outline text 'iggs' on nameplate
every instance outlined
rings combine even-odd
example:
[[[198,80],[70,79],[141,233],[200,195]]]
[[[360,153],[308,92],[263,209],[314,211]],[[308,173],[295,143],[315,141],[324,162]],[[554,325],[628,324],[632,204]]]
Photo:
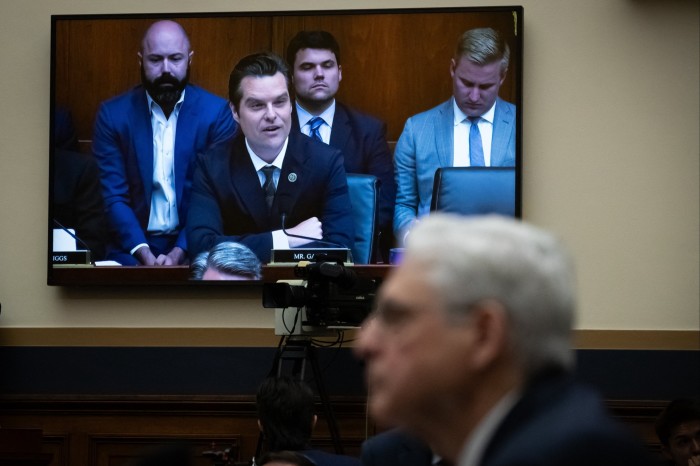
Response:
[[[88,250],[79,250],[75,251],[54,251],[49,253],[51,261],[54,266],[65,265],[87,265],[91,264],[91,252]]]

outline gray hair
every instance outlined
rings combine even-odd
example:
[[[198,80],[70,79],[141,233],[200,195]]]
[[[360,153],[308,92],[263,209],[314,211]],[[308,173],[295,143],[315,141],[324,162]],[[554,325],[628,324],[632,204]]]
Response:
[[[546,367],[574,368],[574,354],[571,348],[571,336],[575,307],[575,292],[573,264],[562,244],[551,234],[514,219],[496,216],[474,217],[462,217],[446,214],[433,214],[419,223],[409,235],[405,259],[410,257],[420,262],[430,284],[442,296],[446,311],[455,317],[467,315],[477,301],[492,299],[502,304],[510,322],[514,352],[522,369],[528,378]]]
[[[501,61],[501,74],[505,74],[509,65],[510,50],[508,45],[499,33],[495,30],[491,28],[477,28],[465,31],[460,38],[457,44],[455,55],[456,59],[464,57],[471,61],[480,65],[484,65],[497,60]]]
[[[252,280],[257,280],[261,279],[261,264],[254,252],[244,245],[236,242],[222,242],[214,246],[211,250],[200,253],[191,263],[191,278],[195,280],[201,280],[205,272],[209,268],[213,268],[224,273],[246,277]]]

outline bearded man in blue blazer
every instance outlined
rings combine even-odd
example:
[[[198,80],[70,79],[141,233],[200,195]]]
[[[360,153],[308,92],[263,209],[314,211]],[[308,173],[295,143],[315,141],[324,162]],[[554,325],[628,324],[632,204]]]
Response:
[[[302,247],[354,247],[354,227],[346,177],[341,154],[338,150],[291,130],[292,103],[289,93],[289,72],[283,58],[271,53],[257,53],[243,58],[235,66],[229,81],[229,99],[234,118],[240,126],[240,132],[231,144],[215,148],[198,157],[188,218],[188,240],[194,255],[224,241],[234,241],[246,245],[265,263],[270,261],[272,249],[284,249]]]
[[[144,35],[138,56],[141,68],[142,85],[101,104],[96,120],[93,139],[93,152],[100,168],[106,213],[113,236],[107,257],[126,265],[177,265],[187,262],[186,223],[195,154],[212,146],[229,141],[234,136],[236,127],[225,100],[189,83],[189,69],[193,54],[188,37],[182,26],[173,21],[159,21],[152,24]]]
[[[507,44],[496,30],[489,28],[467,30],[461,37],[450,65],[453,88],[453,96],[447,101],[427,111],[409,118],[397,143],[394,155],[397,194],[394,215],[394,233],[401,243],[415,222],[429,211],[432,198],[434,175],[438,168],[457,166],[486,166],[513,167],[516,162],[515,146],[516,136],[516,109],[514,105],[499,98],[498,94],[508,69],[510,52]]]
[[[380,183],[378,222],[380,233],[380,258],[388,260],[388,249],[393,242],[392,223],[396,191],[392,156],[386,140],[386,125],[383,121],[345,105],[335,99],[342,77],[342,67],[340,63],[340,47],[334,36],[325,30],[299,31],[288,44],[286,60],[291,69],[295,100],[293,115],[293,130],[318,139],[342,152],[345,172],[374,175]],[[319,122],[317,126],[312,127],[314,120]]]

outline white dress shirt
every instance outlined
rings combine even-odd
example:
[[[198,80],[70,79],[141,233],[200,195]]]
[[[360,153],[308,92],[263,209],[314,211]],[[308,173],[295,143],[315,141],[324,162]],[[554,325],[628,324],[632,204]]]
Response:
[[[324,143],[329,144],[331,135],[332,126],[336,105],[335,99],[334,98],[332,104],[323,112],[319,116],[325,121],[319,128],[320,135]],[[312,115],[297,103],[295,103],[300,126],[301,132],[310,137],[310,130],[309,121],[315,116]]]
[[[152,187],[149,218],[147,229],[148,233],[158,235],[174,234],[178,232],[179,218],[175,185],[174,156],[177,124],[179,113],[185,98],[185,91],[184,89],[168,119],[159,105],[152,99],[150,95],[146,94],[150,111],[153,139],[153,162]],[[143,243],[137,245],[131,250],[131,254],[147,244]]]
[[[453,99],[454,115],[454,131],[453,166],[458,167],[470,167],[470,156],[469,135],[471,123],[467,116],[461,110]],[[477,124],[481,135],[485,166],[491,166],[491,147],[496,103],[494,102],[493,106],[485,113],[481,117]]]
[[[275,159],[275,160],[270,163],[264,161],[253,151],[246,138],[245,142],[251,160],[257,173],[261,187],[263,186],[266,178],[262,170],[266,166],[270,165],[275,167],[275,170],[273,174],[273,181],[276,189],[277,188],[285,156],[288,143],[288,138],[286,139],[280,152]],[[288,238],[282,230],[276,230],[272,232],[273,246],[274,249],[290,249]],[[289,225],[284,225],[286,229]]]
[[[463,446],[458,458],[458,466],[479,466],[482,462],[483,455],[495,432],[504,419],[520,398],[520,391],[513,391],[504,396],[487,414],[476,427]]]
[[[177,123],[180,109],[184,100],[185,92],[183,92],[168,119],[160,106],[147,94],[151,116],[151,120],[153,132],[153,169],[151,205],[148,227],[148,231],[152,233],[172,234],[176,232],[179,224],[175,187],[174,156]]]

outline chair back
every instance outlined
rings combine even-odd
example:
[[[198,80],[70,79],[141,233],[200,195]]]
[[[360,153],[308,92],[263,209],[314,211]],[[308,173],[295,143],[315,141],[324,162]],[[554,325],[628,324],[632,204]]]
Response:
[[[516,216],[516,176],[514,167],[444,167],[438,169],[435,174],[433,192],[431,204],[431,211],[440,211],[468,215],[500,214],[506,216]]]
[[[362,174],[347,174],[347,178],[350,200],[352,205],[355,240],[352,250],[354,264],[369,264],[373,256],[377,234],[379,187],[379,181],[375,176]]]

